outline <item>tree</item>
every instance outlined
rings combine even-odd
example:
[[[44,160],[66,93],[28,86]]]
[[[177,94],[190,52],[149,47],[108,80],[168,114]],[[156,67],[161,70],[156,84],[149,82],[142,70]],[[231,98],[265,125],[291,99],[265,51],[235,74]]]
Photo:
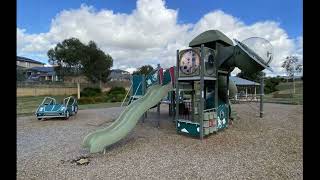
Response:
[[[271,93],[275,91],[277,91],[279,90],[275,87],[281,82],[281,78],[277,77],[269,77],[271,78],[266,78],[264,82],[265,82],[264,88],[264,92],[267,94]]]
[[[238,77],[249,80],[256,82],[259,82],[261,78],[261,77],[265,74],[261,71],[254,73],[248,73],[244,71],[242,71],[236,75]]]
[[[141,67],[136,70],[138,71],[134,71],[133,74],[141,75],[144,74],[142,75],[147,75],[153,71],[155,69],[150,65],[145,65],[141,66]]]
[[[24,69],[18,68],[16,70],[16,77],[17,81],[25,81],[26,79],[26,75],[23,73],[26,71],[22,70]]]
[[[299,73],[302,72],[303,66],[299,61],[298,57],[296,56],[287,56],[285,60],[282,65],[282,68],[284,68],[289,78],[292,78],[293,82],[293,93],[295,93],[295,84],[294,79],[295,73]]]
[[[49,63],[53,65],[57,65],[55,68],[57,75],[63,79],[64,76],[76,76],[83,75],[87,77],[91,82],[95,83],[99,81],[106,82],[108,77],[110,73],[110,68],[112,67],[113,61],[112,57],[110,55],[106,54],[100,49],[99,49],[94,41],[90,41],[87,45],[83,44],[79,39],[75,38],[69,38],[71,39],[66,39],[60,43],[59,43],[53,48],[49,50],[47,54],[49,58]]]

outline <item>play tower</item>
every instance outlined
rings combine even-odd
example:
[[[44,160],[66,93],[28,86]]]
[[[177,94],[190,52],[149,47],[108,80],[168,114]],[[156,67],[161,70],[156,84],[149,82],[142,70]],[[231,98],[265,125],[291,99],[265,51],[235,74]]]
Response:
[[[251,39],[242,43],[235,39],[236,46],[233,41],[221,32],[217,30],[210,30],[200,34],[189,43],[190,48],[182,50],[177,50],[175,87],[175,91],[177,95],[175,100],[176,104],[176,114],[175,119],[177,132],[187,134],[198,137],[201,139],[205,136],[227,128],[229,124],[231,112],[229,97],[235,95],[237,90],[235,84],[229,81],[230,73],[237,67],[242,70],[250,73],[254,73],[262,70],[266,68],[270,69],[269,64],[272,59],[272,47],[269,42],[261,38]],[[262,52],[255,52],[256,49],[247,47],[246,43],[251,46],[252,45],[265,47]],[[187,96],[190,98],[185,98]]]

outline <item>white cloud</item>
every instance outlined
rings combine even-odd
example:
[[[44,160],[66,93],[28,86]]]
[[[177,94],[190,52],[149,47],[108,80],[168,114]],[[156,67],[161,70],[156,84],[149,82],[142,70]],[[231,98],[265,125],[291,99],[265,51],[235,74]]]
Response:
[[[204,31],[212,29],[217,29],[224,33],[232,39],[234,38],[241,40],[254,36],[262,37],[270,41],[274,48],[274,61],[271,63],[276,73],[282,73],[280,65],[286,55],[297,53],[302,56],[302,37],[298,37],[297,40],[289,38],[286,32],[274,21],[265,21],[247,25],[239,19],[220,10],[213,11],[203,16],[199,21],[194,24],[184,24],[178,23],[178,11],[166,8],[164,0],[138,0],[136,9],[129,14],[119,13],[115,13],[111,10],[104,9],[97,11],[91,6],[83,5],[78,9],[65,10],[60,12],[52,21],[50,29],[48,32],[36,34],[28,34],[26,29],[17,28],[17,53],[20,55],[46,56],[46,52],[57,43],[67,38],[74,37],[79,38],[82,42],[86,43],[90,40],[95,41],[101,49],[110,54],[114,60],[114,68],[119,68],[131,70],[142,65],[151,64],[155,66],[159,63],[164,67],[169,67],[175,65],[176,59],[176,50],[186,48],[191,39]]]

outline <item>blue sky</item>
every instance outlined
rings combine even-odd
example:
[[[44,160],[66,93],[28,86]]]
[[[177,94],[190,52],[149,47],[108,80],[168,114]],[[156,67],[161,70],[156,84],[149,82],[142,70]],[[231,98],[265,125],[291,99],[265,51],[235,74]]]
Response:
[[[224,0],[201,0],[201,2],[197,0],[188,0],[184,1],[174,0],[167,0],[166,4],[168,8],[179,10],[179,23],[194,23],[203,15],[215,9],[220,9],[239,18],[246,23],[250,24],[262,20],[274,20],[280,22],[280,26],[286,30],[290,37],[296,37],[302,35],[302,0],[232,0],[228,1]],[[30,33],[39,33],[49,31],[51,21],[56,15],[56,14],[65,9],[75,8],[79,8],[82,3],[89,5],[93,5],[97,10],[102,9],[110,9],[115,12],[126,13],[130,13],[135,7],[137,3],[133,0],[89,0],[85,1],[77,0],[27,0],[17,0],[17,27],[24,28]]]
[[[224,32],[228,37],[242,40],[249,37],[256,36],[262,37],[270,41],[274,47],[275,60],[272,65],[276,70],[276,74],[284,73],[279,67],[285,56],[295,54],[302,58],[302,43],[303,39],[302,28],[302,0],[296,0],[240,0],[187,0],[183,1],[173,0],[162,1],[158,0],[88,0],[84,1],[76,0],[17,0],[17,54],[47,63],[46,52],[64,39],[72,37],[78,38],[85,43],[93,39],[99,47],[114,58],[114,68],[119,68],[131,70],[145,64],[161,64],[174,65],[175,50],[186,46],[194,36],[206,30],[217,29]]]

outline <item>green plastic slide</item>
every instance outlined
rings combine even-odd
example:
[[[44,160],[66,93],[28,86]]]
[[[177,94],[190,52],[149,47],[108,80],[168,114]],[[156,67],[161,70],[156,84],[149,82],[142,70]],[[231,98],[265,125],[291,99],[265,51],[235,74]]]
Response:
[[[117,142],[122,139],[134,128],[138,121],[147,110],[156,105],[160,100],[166,96],[171,89],[172,91],[172,86],[169,82],[169,84],[162,86],[157,84],[149,87],[146,94],[144,96],[130,104],[125,109],[115,121],[106,128],[100,129],[87,135],[84,139],[83,143],[83,147],[89,148],[91,153],[102,152],[104,148]]]

